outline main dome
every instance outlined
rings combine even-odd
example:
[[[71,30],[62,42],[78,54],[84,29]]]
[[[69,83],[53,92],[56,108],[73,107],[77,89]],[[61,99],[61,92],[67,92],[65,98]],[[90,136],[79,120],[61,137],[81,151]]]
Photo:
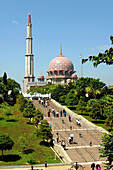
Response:
[[[50,62],[49,67],[49,71],[58,70],[63,70],[67,71],[70,70],[74,71],[74,68],[72,62],[67,58],[61,54],[60,55],[56,57]]]

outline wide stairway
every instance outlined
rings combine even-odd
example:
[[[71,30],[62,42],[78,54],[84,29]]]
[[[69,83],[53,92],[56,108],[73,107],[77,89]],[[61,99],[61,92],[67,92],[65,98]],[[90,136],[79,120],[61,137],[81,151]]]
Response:
[[[39,101],[35,100],[33,100],[33,102],[36,108],[37,108],[43,113],[44,117],[48,122],[51,125],[52,129],[53,138],[56,139],[57,137],[57,132],[59,136],[59,139],[58,144],[61,145],[61,140],[65,141],[66,147],[66,149],[65,150],[72,161],[73,162],[90,162],[103,161],[106,159],[104,158],[99,159],[100,154],[99,153],[100,144],[102,143],[101,140],[101,133],[95,129],[90,127],[86,124],[80,120],[80,122],[81,126],[77,125],[76,119],[75,117],[71,117],[71,122],[70,122],[68,117],[70,113],[66,113],[66,117],[63,116],[65,115],[60,116],[60,112],[62,109],[58,107],[57,107],[51,102],[49,102],[49,106],[47,106],[47,108],[40,104],[39,105]],[[52,113],[52,108],[54,108],[56,114],[57,110],[59,113],[59,117],[54,117],[54,115]],[[70,145],[69,141],[69,136],[72,134],[74,134],[73,141]],[[48,117],[48,111],[51,110],[50,115],[50,117]]]

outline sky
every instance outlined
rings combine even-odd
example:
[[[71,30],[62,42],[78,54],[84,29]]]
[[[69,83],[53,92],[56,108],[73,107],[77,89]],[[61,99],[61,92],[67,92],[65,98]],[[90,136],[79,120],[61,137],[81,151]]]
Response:
[[[74,66],[77,76],[81,76],[81,61],[80,54],[83,58],[87,58],[91,55],[98,55],[98,53],[103,52],[107,49],[109,49],[112,45],[110,40],[110,36],[113,35],[113,0],[0,0],[0,77],[2,77],[4,72],[6,72],[9,78],[15,79],[21,86],[24,79],[25,71],[25,65],[26,43],[27,28],[28,14],[31,14],[32,31],[33,43],[34,65],[34,70],[35,80],[37,81],[38,75],[43,74],[46,78],[49,64],[52,60],[60,54],[60,42],[62,45],[62,54],[66,57],[71,60]],[[90,61],[82,65],[83,75],[85,77],[99,78],[100,80],[108,85],[113,85],[113,65],[109,66],[105,64],[101,64],[95,69]]]

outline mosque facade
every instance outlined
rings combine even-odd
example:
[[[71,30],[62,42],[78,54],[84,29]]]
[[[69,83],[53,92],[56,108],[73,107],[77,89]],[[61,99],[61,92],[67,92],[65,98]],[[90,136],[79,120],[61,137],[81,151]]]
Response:
[[[60,55],[56,57],[50,62],[47,73],[48,75],[45,80],[44,76],[42,74],[38,76],[38,81],[35,81],[34,70],[34,56],[32,52],[32,42],[33,40],[32,35],[32,31],[31,16],[32,15],[28,14],[27,32],[26,45],[25,63],[25,70],[24,83],[23,92],[26,93],[31,87],[40,86],[38,87],[45,85],[49,83],[50,84],[60,84],[64,85],[77,80],[77,76],[75,73],[73,63],[66,57],[62,55],[62,47],[60,44]]]

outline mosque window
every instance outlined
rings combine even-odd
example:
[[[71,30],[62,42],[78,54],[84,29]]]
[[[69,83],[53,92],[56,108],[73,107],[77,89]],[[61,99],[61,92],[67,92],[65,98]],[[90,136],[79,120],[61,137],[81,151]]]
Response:
[[[53,72],[51,70],[50,75],[53,75]]]
[[[65,75],[68,75],[68,71],[65,71]]]
[[[28,77],[28,82],[30,82],[30,77]]]
[[[57,75],[57,71],[54,71],[54,75]]]
[[[59,72],[59,75],[63,75],[63,71],[61,69]]]

